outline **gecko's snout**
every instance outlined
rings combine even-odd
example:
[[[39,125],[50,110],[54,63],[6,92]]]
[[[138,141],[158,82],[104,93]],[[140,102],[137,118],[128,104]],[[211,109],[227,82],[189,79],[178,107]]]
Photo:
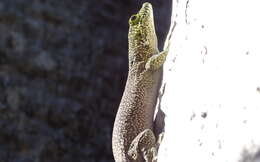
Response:
[[[151,3],[147,2],[146,1],[143,5],[144,8],[152,8],[152,7]]]
[[[153,9],[151,3],[147,2],[143,4],[141,10],[140,8],[140,12],[138,13],[143,13],[145,15],[149,15],[153,13]]]

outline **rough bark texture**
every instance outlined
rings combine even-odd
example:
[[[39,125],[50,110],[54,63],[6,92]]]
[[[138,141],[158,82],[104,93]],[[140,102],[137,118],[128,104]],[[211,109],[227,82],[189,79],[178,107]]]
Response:
[[[105,0],[93,1],[80,0],[74,1],[64,0],[60,1],[54,0],[1,0],[0,5],[0,126],[0,160],[6,162],[77,162],[112,161],[111,140],[112,127],[115,115],[123,90],[127,73],[127,43],[128,21],[129,16],[140,8],[142,1],[125,0],[121,1],[109,1]],[[170,0],[154,3],[156,16],[164,18],[170,15]],[[159,39],[161,43],[166,33],[170,20],[160,19],[159,24]]]
[[[165,133],[162,144],[160,148],[158,162],[173,162],[177,161],[188,162],[192,161],[199,162],[260,162],[260,131],[259,127],[260,119],[260,58],[259,33],[260,23],[254,18],[260,14],[258,1],[252,1],[248,2],[232,0],[228,1],[222,0],[216,1],[192,0],[174,0],[172,10],[172,26],[174,26],[174,31],[172,35],[170,51],[164,67],[163,94],[161,100],[161,108],[162,114],[166,114],[164,121],[165,125]]]

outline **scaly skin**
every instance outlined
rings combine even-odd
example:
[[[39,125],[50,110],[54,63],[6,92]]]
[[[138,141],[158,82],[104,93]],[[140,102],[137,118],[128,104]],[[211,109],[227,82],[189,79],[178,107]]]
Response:
[[[157,45],[157,38],[154,25],[152,5],[149,3],[144,3],[142,7],[138,13],[130,17],[129,22],[129,32],[128,36],[129,46],[129,71],[124,93],[116,116],[113,132],[112,143],[114,157],[116,162],[138,162],[149,161],[151,154],[146,152],[151,152],[156,142],[153,133],[153,119],[161,76],[162,71],[161,67],[165,60],[167,54],[166,50],[160,54]]]

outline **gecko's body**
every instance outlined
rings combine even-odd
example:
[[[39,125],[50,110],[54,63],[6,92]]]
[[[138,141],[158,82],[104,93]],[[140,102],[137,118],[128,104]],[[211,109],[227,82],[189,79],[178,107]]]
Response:
[[[166,52],[159,53],[157,45],[157,37],[155,31],[152,7],[150,3],[144,3],[140,11],[129,19],[129,32],[128,36],[129,46],[129,71],[124,93],[117,113],[114,125],[112,142],[114,158],[116,162],[136,162],[151,161],[154,152],[153,150],[155,146],[155,138],[153,132],[153,120],[159,85],[161,77],[162,69],[161,67],[166,57]]]

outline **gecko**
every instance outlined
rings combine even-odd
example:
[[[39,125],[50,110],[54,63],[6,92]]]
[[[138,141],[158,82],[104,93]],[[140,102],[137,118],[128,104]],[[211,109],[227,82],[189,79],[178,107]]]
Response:
[[[156,104],[162,73],[162,66],[166,59],[168,50],[166,50],[159,52],[157,43],[157,37],[155,31],[154,18],[152,5],[146,1],[142,6],[138,13],[131,16],[129,20],[128,45],[128,53],[129,65],[128,75],[124,91],[115,120],[112,135],[112,148],[114,157],[116,162],[152,162],[156,161],[156,157],[158,146],[158,142],[156,142],[156,138],[153,131],[153,121]]]

